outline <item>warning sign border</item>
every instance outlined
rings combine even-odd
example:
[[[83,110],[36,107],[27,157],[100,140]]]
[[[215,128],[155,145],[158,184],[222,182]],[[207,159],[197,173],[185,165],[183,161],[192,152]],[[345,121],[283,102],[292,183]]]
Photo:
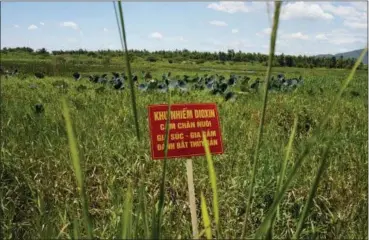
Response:
[[[170,107],[175,106],[202,106],[206,105],[207,106],[213,106],[215,110],[216,115],[216,119],[218,123],[218,129],[220,142],[220,146],[221,150],[219,151],[211,151],[211,148],[210,150],[211,154],[215,154],[219,155],[224,153],[224,149],[223,142],[221,127],[219,116],[219,112],[216,103],[178,103],[174,104],[171,104]],[[148,106],[148,115],[149,125],[150,139],[150,143],[151,155],[153,160],[160,160],[165,159],[165,154],[163,157],[155,156],[154,151],[153,137],[152,134],[153,130],[152,127],[153,127],[150,115],[151,112],[153,107],[157,107],[168,106],[168,104],[151,104],[149,105]],[[167,156],[167,159],[180,158],[189,158],[201,156],[205,156],[205,152],[200,154],[195,154],[177,155],[173,155]],[[170,129],[169,132],[170,134]]]

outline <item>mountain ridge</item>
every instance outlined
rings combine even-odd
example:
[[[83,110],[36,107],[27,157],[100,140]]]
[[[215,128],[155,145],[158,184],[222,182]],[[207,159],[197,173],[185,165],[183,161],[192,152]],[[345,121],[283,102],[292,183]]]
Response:
[[[335,56],[336,58],[340,58],[342,55],[344,59],[351,58],[357,59],[360,56],[361,52],[365,49],[358,49],[356,50],[345,52],[334,54],[321,54],[314,56],[317,57],[331,57]],[[363,64],[368,64],[368,53],[367,51],[363,59]]]

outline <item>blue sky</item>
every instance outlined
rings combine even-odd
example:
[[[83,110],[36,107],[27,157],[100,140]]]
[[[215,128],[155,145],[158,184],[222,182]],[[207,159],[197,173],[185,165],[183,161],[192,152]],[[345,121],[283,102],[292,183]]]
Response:
[[[123,7],[129,49],[165,50],[184,49],[203,51],[225,51],[230,48],[238,51],[267,53],[269,48],[271,20],[273,12],[273,3],[269,2],[270,15],[268,15],[267,2],[124,2]],[[112,2],[2,2],[1,9],[1,47],[8,47],[27,46],[37,49],[44,47],[49,50],[64,49],[77,49],[81,48],[90,50],[107,49],[120,49],[121,45],[117,27],[116,18]],[[363,48],[367,42],[367,2],[300,2],[291,1],[283,3],[277,42],[277,53],[313,55],[323,53],[335,53]]]

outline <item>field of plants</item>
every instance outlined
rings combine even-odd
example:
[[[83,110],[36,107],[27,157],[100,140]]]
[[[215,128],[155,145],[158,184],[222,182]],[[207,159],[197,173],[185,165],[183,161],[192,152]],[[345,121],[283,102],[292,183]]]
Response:
[[[197,214],[201,238],[255,238],[259,233],[273,238],[338,239],[368,239],[368,71],[361,69],[311,68],[269,67],[259,63],[206,61],[202,63],[193,63],[189,60],[169,63],[167,59],[152,61],[132,54],[131,71],[138,78],[134,85],[140,139],[136,135],[135,120],[132,109],[129,74],[124,55],[111,56],[108,61],[83,54],[79,55],[62,54],[54,55],[18,51],[2,54],[1,63],[4,71],[1,76],[1,122],[0,191],[1,239],[69,238],[94,237],[101,239],[131,238],[191,239],[192,234],[185,159],[151,160],[147,105],[168,103],[168,91],[171,103],[217,103],[225,152],[220,155],[193,158],[194,177]],[[264,100],[267,74],[270,69],[274,80],[279,79],[296,79],[297,86],[286,89],[269,87],[267,105]],[[146,88],[154,78],[156,85],[170,81],[176,81],[176,86],[159,91]],[[193,87],[201,78],[203,82],[203,90]],[[127,80],[119,88],[115,88],[118,78]],[[221,88],[221,83],[227,83],[224,91],[214,93],[214,89]],[[206,86],[212,79],[219,85]],[[232,102],[225,97],[232,91]],[[98,81],[106,73],[106,82]],[[215,189],[217,193],[217,201],[213,201]],[[180,82],[186,85],[185,90],[179,86]],[[258,87],[251,86],[258,80]]]

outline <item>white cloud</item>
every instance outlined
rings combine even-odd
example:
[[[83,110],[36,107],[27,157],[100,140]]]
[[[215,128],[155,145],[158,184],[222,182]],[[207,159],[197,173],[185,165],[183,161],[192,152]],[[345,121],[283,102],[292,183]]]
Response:
[[[296,32],[298,33],[285,34],[281,35],[281,38],[292,39],[307,40],[309,38],[308,35],[305,35],[300,32]]]
[[[345,37],[337,38],[331,38],[330,37],[329,42],[336,45],[348,44],[357,43],[365,43],[366,41],[357,37],[353,36],[343,36]]]
[[[106,32],[110,31],[106,28],[103,28],[104,33],[105,32]]]
[[[251,3],[251,10],[265,10],[269,4],[270,7],[274,7],[274,3],[273,2],[265,1],[267,2],[259,1],[254,1],[252,2]]]
[[[286,6],[282,7],[281,15],[281,19],[284,20],[301,18],[306,19],[318,19],[329,20],[334,18],[333,15],[328,13],[323,10],[319,4],[307,2],[294,2],[292,3],[287,3]]]
[[[32,24],[32,26],[31,24],[28,28],[28,30],[36,30],[38,27],[37,26]]]
[[[344,22],[344,26],[346,26],[355,29],[366,29],[367,27],[367,16],[365,2],[364,4],[359,2],[355,3],[351,3],[351,5],[346,6],[338,5],[338,6],[331,3],[325,3],[321,4],[322,8],[326,11],[331,13],[336,16],[343,18]]]
[[[157,32],[154,32],[149,35],[150,38],[159,39],[163,39],[163,35],[161,33]]]
[[[325,41],[331,44],[338,45],[352,44],[356,44],[361,43],[359,44],[364,44],[367,42],[367,38],[366,33],[362,34],[359,34],[351,32],[345,29],[335,29],[328,33],[321,33],[315,36],[316,39]]]
[[[245,3],[243,2],[226,1],[222,1],[218,3],[211,3],[206,7],[217,11],[219,11],[226,12],[231,14],[239,12],[250,12],[251,9],[247,7]]]
[[[44,22],[40,22],[40,25],[44,26],[46,24]]]
[[[344,22],[344,26],[345,26],[356,29],[367,29],[367,24],[366,22],[362,22],[354,21],[345,20]]]
[[[367,4],[369,3],[365,2],[351,2],[350,5],[352,6],[356,9],[362,11],[367,11]]]
[[[228,24],[222,21],[215,20],[208,22],[213,25],[222,27],[227,26],[228,26]]]
[[[14,24],[13,27],[16,28],[20,28],[20,26],[16,24]]]
[[[317,34],[315,37],[316,39],[321,40],[327,40],[328,39],[326,35],[324,34]]]
[[[353,17],[357,17],[362,14],[354,7],[352,6],[343,6],[341,5],[337,6],[327,2],[328,3],[322,3],[321,6],[322,9],[335,15],[342,17],[347,17],[349,16]]]
[[[237,29],[232,29],[232,33],[234,33],[234,34],[239,32],[239,30]]]
[[[69,27],[75,30],[78,30],[79,29],[78,25],[74,22],[70,21],[68,21],[60,23],[60,26],[63,27]]]

